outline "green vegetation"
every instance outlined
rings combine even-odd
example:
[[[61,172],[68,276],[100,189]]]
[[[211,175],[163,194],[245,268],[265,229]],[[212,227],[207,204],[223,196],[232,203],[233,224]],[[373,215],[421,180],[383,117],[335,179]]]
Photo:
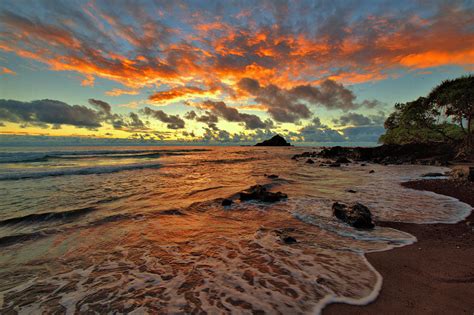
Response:
[[[386,134],[380,137],[380,141],[386,144],[400,144],[415,143],[438,142],[457,142],[462,143],[463,150],[471,151],[473,147],[474,89],[474,76],[470,75],[451,80],[446,80],[432,90],[427,97],[421,97],[414,101],[403,103],[396,103],[395,110],[385,121]]]

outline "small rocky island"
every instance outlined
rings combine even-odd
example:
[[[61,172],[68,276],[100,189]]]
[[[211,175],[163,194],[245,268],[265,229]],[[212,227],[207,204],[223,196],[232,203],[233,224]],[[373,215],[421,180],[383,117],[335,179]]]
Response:
[[[291,146],[291,144],[285,140],[282,136],[278,135],[275,135],[270,139],[256,144],[255,146]]]

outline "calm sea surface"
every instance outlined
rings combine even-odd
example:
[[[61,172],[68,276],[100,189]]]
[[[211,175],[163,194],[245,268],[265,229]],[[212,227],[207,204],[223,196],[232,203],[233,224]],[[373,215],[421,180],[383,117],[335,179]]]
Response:
[[[0,148],[0,313],[80,312],[191,313],[317,313],[325,304],[336,300],[361,305],[374,299],[381,287],[382,277],[365,259],[364,253],[384,250],[413,243],[417,239],[406,233],[388,228],[377,227],[372,231],[355,230],[332,217],[332,202],[361,202],[369,207],[376,219],[418,223],[455,223],[470,214],[471,207],[454,199],[432,193],[405,189],[398,184],[429,172],[446,171],[442,168],[427,166],[390,166],[353,164],[339,168],[326,168],[291,160],[291,155],[315,148],[197,147],[110,147]],[[287,201],[270,204],[255,202],[235,202],[231,207],[221,207],[221,198],[235,197],[238,192],[254,184],[265,184],[270,190],[288,193]],[[290,235],[298,241],[289,246],[281,241],[281,235]],[[278,174],[278,179],[269,179],[263,174]],[[358,192],[349,194],[348,188]]]

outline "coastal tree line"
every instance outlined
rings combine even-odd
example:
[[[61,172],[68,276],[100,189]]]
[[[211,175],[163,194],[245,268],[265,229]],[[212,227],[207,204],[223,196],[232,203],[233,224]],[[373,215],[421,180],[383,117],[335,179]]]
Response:
[[[432,142],[449,142],[456,146],[459,151],[459,156],[473,153],[474,111],[474,75],[469,75],[458,78],[444,81],[433,89],[428,95],[409,102],[395,104],[395,111],[388,116],[384,124],[387,132],[379,138],[382,143],[391,144],[423,143]]]

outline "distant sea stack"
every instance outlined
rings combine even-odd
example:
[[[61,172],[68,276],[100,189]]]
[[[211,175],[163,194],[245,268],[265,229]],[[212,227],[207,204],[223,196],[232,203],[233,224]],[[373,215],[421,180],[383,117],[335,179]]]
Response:
[[[271,138],[271,139],[263,141],[264,142],[258,143],[254,146],[291,146],[291,144],[286,141],[283,137],[279,135],[276,135]]]

